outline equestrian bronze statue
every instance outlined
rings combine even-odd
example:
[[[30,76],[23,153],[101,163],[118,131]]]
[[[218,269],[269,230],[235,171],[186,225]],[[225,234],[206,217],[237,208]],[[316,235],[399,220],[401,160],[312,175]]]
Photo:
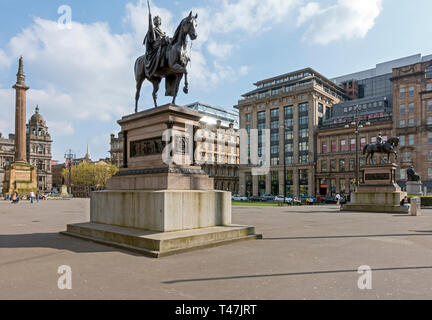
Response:
[[[363,154],[366,154],[366,164],[370,164],[370,161],[373,157],[375,153],[382,153],[387,154],[387,163],[389,163],[390,159],[390,154],[394,154],[395,156],[395,162],[397,159],[397,154],[396,149],[399,143],[399,138],[395,137],[390,137],[385,143],[381,144],[380,143],[376,144],[367,144],[364,148],[363,150]]]
[[[196,22],[198,15],[193,16],[191,11],[188,17],[183,19],[177,29],[172,39],[166,36],[164,32],[160,29],[161,21],[160,17],[155,17],[152,22],[152,18],[149,5],[149,29],[145,38],[144,43],[146,47],[146,54],[138,58],[135,63],[136,97],[135,112],[138,112],[138,104],[141,88],[143,83],[146,79],[153,84],[153,92],[152,94],[155,108],[157,108],[157,95],[162,78],[165,78],[165,96],[169,96],[173,97],[172,104],[174,104],[178,93],[180,82],[184,75],[185,79],[185,85],[183,89],[184,93],[188,94],[187,67],[190,58],[187,54],[187,35],[192,40],[197,39],[196,26]]]

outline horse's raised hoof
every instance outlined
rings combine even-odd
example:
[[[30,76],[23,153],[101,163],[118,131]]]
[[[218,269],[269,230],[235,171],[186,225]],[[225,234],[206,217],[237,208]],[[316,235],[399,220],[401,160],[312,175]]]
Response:
[[[188,94],[188,89],[189,88],[185,87],[184,86],[183,91],[185,94]]]

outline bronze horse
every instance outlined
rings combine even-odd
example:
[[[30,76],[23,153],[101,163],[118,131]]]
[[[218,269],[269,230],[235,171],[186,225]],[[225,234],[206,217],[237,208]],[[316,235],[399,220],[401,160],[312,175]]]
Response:
[[[395,160],[397,160],[397,153],[395,149],[395,147],[397,147],[399,143],[399,138],[395,137],[391,137],[384,143],[380,146],[376,144],[368,144],[364,147],[363,152],[363,154],[366,154],[366,164],[368,164],[368,160],[370,161],[375,153],[383,153],[387,154],[387,163],[389,163],[390,158],[389,158],[391,153],[395,155]]]
[[[191,40],[195,40],[198,37],[195,29],[198,15],[192,16],[192,10],[188,17],[184,18],[178,27],[171,42],[167,47],[166,54],[161,59],[154,75],[149,78],[145,73],[145,54],[136,60],[135,66],[136,90],[137,88],[136,97],[135,112],[138,112],[138,103],[143,82],[147,79],[153,84],[153,98],[155,107],[157,108],[157,94],[161,80],[165,77],[166,87],[166,91],[165,96],[173,96],[172,104],[174,104],[177,96],[180,82],[184,74],[185,78],[185,85],[183,90],[187,95],[188,91],[187,72],[186,66],[190,60],[186,53],[187,45],[187,36],[189,36]]]

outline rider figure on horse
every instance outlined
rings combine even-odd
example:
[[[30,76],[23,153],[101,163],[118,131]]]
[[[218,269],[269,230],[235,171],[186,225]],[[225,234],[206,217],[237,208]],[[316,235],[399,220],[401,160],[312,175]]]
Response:
[[[151,13],[149,10],[149,28],[146,36],[143,43],[146,47],[145,63],[146,73],[149,77],[153,76],[158,66],[162,66],[164,61],[166,51],[166,47],[170,44],[171,40],[160,28],[162,22],[159,16],[154,17],[153,22]]]
[[[378,151],[378,152],[382,152],[383,141],[382,137],[382,133],[380,132],[379,132],[377,137],[376,138],[376,143]]]

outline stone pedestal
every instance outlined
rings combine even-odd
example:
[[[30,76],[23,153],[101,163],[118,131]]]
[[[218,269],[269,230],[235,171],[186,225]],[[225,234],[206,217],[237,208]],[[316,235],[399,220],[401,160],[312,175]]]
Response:
[[[361,171],[363,172],[363,184],[359,186],[358,190],[351,195],[351,202],[342,206],[341,211],[355,211],[397,213],[408,213],[400,206],[400,202],[406,195],[406,193],[401,191],[400,187],[396,184],[395,175],[398,165],[390,162],[390,164],[368,165],[361,167]]]
[[[407,181],[406,186],[406,191],[408,195],[409,196],[423,196],[422,189],[422,182],[420,181]]]
[[[122,129],[124,140],[124,164],[117,174],[108,181],[107,190],[91,193],[91,222],[84,224],[68,225],[64,234],[98,242],[142,253],[152,257],[159,257],[201,248],[244,240],[261,238],[252,226],[231,225],[231,192],[213,190],[214,181],[194,163],[194,131],[198,126],[202,115],[187,108],[170,105],[160,107],[127,116],[118,121]]]
[[[37,172],[36,168],[32,166],[25,162],[16,162],[5,168],[4,180],[3,184],[3,188],[2,192],[5,194],[9,194],[17,191],[19,195],[28,195],[31,191],[36,192],[37,190]]]

